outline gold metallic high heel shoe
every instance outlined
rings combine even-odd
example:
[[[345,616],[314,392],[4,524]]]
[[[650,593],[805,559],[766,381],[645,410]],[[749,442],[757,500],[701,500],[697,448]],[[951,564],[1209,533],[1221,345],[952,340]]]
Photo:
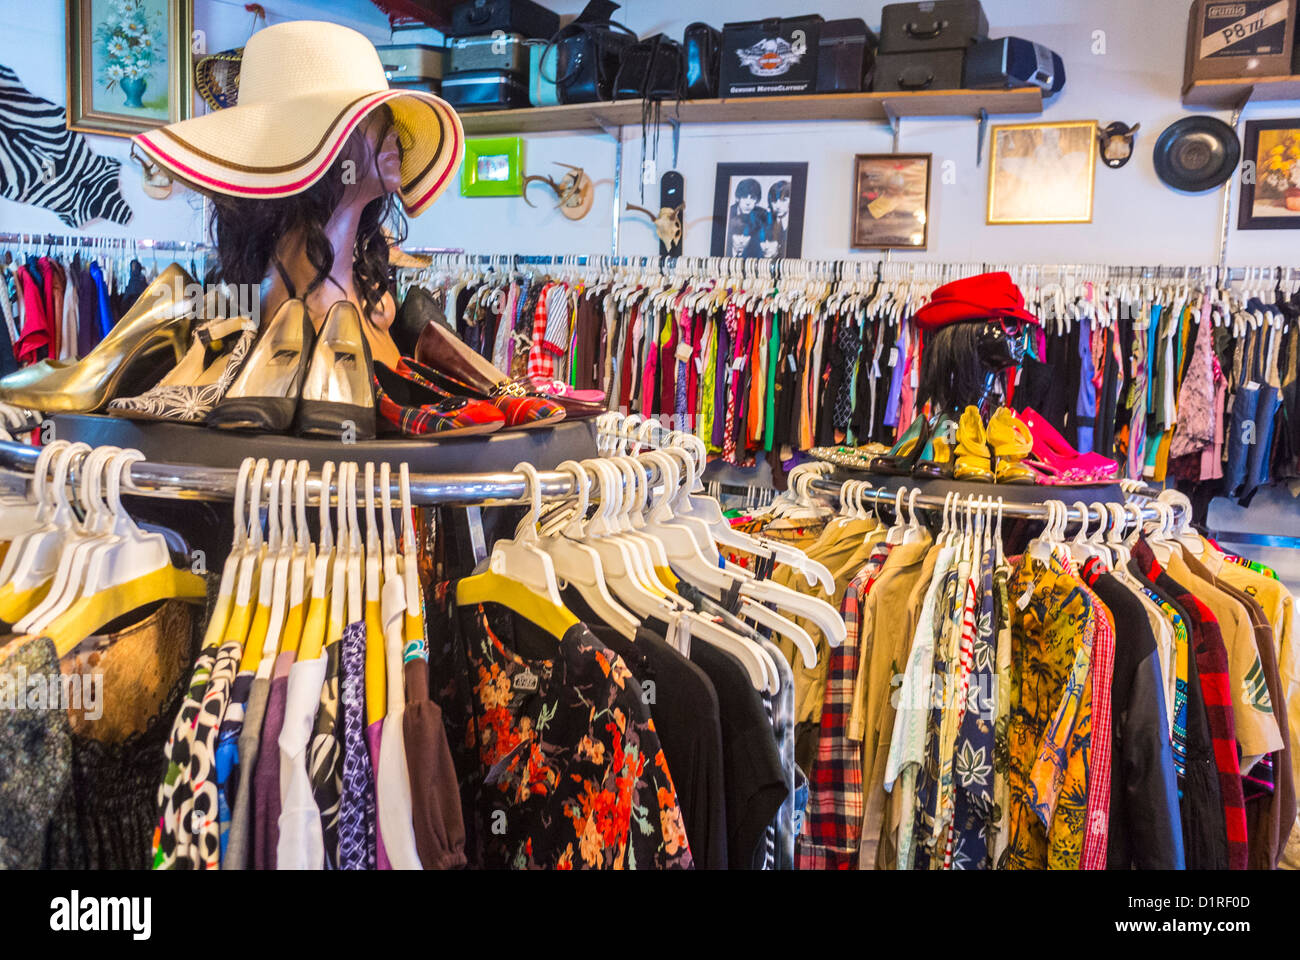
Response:
[[[155,383],[167,368],[182,361],[189,339],[190,321],[197,305],[185,298],[185,291],[194,281],[178,264],[172,264],[162,271],[102,341],[85,357],[77,361],[44,360],[0,379],[0,401],[49,413],[93,413],[117,396],[135,394]]]

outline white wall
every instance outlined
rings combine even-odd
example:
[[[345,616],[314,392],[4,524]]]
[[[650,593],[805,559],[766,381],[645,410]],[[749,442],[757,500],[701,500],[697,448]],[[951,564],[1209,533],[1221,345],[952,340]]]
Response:
[[[1093,223],[1076,225],[988,226],[984,224],[987,166],[975,167],[976,123],[968,119],[904,120],[900,150],[933,153],[937,172],[948,159],[956,165],[955,184],[932,183],[930,250],[898,256],[937,260],[992,260],[1016,262],[1206,263],[1218,252],[1221,192],[1187,196],[1164,186],[1155,175],[1150,154],[1159,130],[1188,112],[1179,103],[1188,0],[984,0],[993,36],[1018,35],[1049,44],[1066,60],[1067,87],[1043,112],[1042,119],[1141,122],[1134,159],[1120,171],[1098,166]],[[687,181],[686,254],[708,254],[715,168],[718,162],[756,160],[806,161],[811,165],[803,250],[808,257],[873,256],[848,250],[852,160],[854,153],[890,151],[893,137],[885,124],[819,121],[799,124],[691,125],[682,128],[678,167]],[[547,190],[532,187],[535,210],[516,198],[466,200],[453,189],[411,227],[411,244],[458,247],[479,252],[608,253],[611,240],[614,143],[602,135],[541,134],[526,137],[525,164],[528,173],[560,172],[553,160],[582,164],[597,182],[597,202],[586,220],[570,224],[546,202]],[[878,28],[882,1],[728,0],[703,4],[686,0],[628,0],[616,16],[640,35],[663,31],[679,38],[686,24],[699,18],[714,23],[818,10],[826,19],[859,15]],[[14,68],[30,89],[56,102],[64,103],[63,4],[57,0],[0,0],[0,21],[7,25],[0,61]],[[137,215],[127,228],[91,224],[88,233],[191,239],[201,236],[199,203],[181,190],[165,201],[151,201],[139,189],[135,170],[124,167],[124,190]],[[381,43],[388,37],[387,22],[367,0],[340,0],[328,4],[284,1],[266,4],[274,21],[300,16],[339,19]],[[1235,197],[1227,259],[1233,263],[1300,263],[1300,234],[1286,231],[1236,231]],[[234,0],[196,0],[196,25],[208,31],[210,50],[235,45],[246,39],[250,17]],[[51,213],[0,200],[0,230],[68,232]],[[625,127],[623,199],[639,202],[640,128]],[[658,243],[645,217],[623,218],[621,254],[655,254]],[[1300,102],[1250,105],[1245,119],[1300,115]],[[93,136],[95,150],[126,158],[126,141]],[[671,166],[671,131],[665,123],[659,137],[658,168]],[[563,14],[577,14],[583,0],[555,0],[550,4]],[[1091,52],[1097,29],[1105,32],[1105,55]],[[430,42],[431,34],[401,36],[402,42]],[[647,188],[647,207],[657,202],[657,188]],[[1034,118],[992,117],[993,124]]]

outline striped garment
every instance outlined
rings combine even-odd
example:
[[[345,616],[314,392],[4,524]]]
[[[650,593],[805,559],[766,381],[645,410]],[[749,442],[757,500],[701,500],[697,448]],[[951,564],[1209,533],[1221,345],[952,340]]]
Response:
[[[1242,870],[1247,868],[1249,858],[1245,809],[1226,650],[1217,620],[1203,603],[1165,573],[1146,541],[1140,539],[1134,546],[1132,554],[1143,576],[1168,592],[1187,611],[1201,688],[1203,693],[1220,787],[1227,830],[1229,869]]]
[[[1089,591],[1097,613],[1092,653],[1093,688],[1092,697],[1091,737],[1087,760],[1087,816],[1080,869],[1088,870],[1106,870],[1109,826],[1112,732],[1112,690],[1114,670],[1115,634],[1112,614],[1097,595]]]
[[[1159,609],[1172,625],[1175,639],[1175,697],[1172,741],[1174,765],[1179,783],[1179,796],[1183,795],[1181,783],[1186,771],[1186,752],[1188,697],[1188,663],[1189,637],[1186,625],[1176,610],[1162,599],[1157,593],[1144,587],[1142,591]]]
[[[846,640],[830,654],[818,744],[818,754],[810,772],[808,812],[801,835],[797,838],[797,865],[800,870],[856,870],[864,806],[860,743],[848,738],[848,727],[860,657],[859,640],[863,602],[893,545],[881,543],[876,546],[862,569],[846,588],[840,610],[846,626]]]
[[[132,219],[132,211],[118,189],[120,161],[92,153],[84,137],[67,129],[65,108],[35,96],[22,85],[14,71],[0,65],[0,197],[52,210],[68,227],[79,228],[98,218],[125,225]]]

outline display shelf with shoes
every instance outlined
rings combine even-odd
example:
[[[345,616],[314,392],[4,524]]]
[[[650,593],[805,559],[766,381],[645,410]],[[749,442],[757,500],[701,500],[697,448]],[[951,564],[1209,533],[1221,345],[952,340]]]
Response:
[[[200,426],[168,422],[146,423],[113,416],[65,414],[52,417],[54,437],[71,441],[138,449],[150,460],[216,467],[236,467],[246,456],[306,459],[315,470],[328,460],[347,460],[362,463],[407,462],[418,472],[451,472],[508,470],[523,460],[543,469],[550,469],[567,459],[582,460],[596,455],[594,419],[564,421],[544,430],[499,431],[489,435],[414,441],[394,438],[352,442],[271,434],[254,434],[213,430]]]

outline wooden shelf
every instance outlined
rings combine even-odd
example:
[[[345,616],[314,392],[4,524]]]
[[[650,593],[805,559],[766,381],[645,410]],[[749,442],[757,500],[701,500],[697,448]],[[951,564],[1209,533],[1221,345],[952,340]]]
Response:
[[[1194,82],[1183,91],[1182,102],[1184,106],[1227,110],[1236,108],[1248,99],[1256,101],[1300,100],[1300,75],[1285,76],[1201,80]]]
[[[990,114],[1039,114],[1042,110],[1042,93],[1036,86],[1009,90],[964,90],[893,93],[857,93],[681,101],[680,106],[670,101],[663,105],[662,118],[677,117],[688,123],[764,122],[789,122],[813,120],[886,121],[891,115],[898,117],[978,116],[982,107]],[[557,131],[601,130],[606,127],[640,124],[642,113],[641,100],[580,104],[461,114],[464,129],[468,135],[512,134]]]

